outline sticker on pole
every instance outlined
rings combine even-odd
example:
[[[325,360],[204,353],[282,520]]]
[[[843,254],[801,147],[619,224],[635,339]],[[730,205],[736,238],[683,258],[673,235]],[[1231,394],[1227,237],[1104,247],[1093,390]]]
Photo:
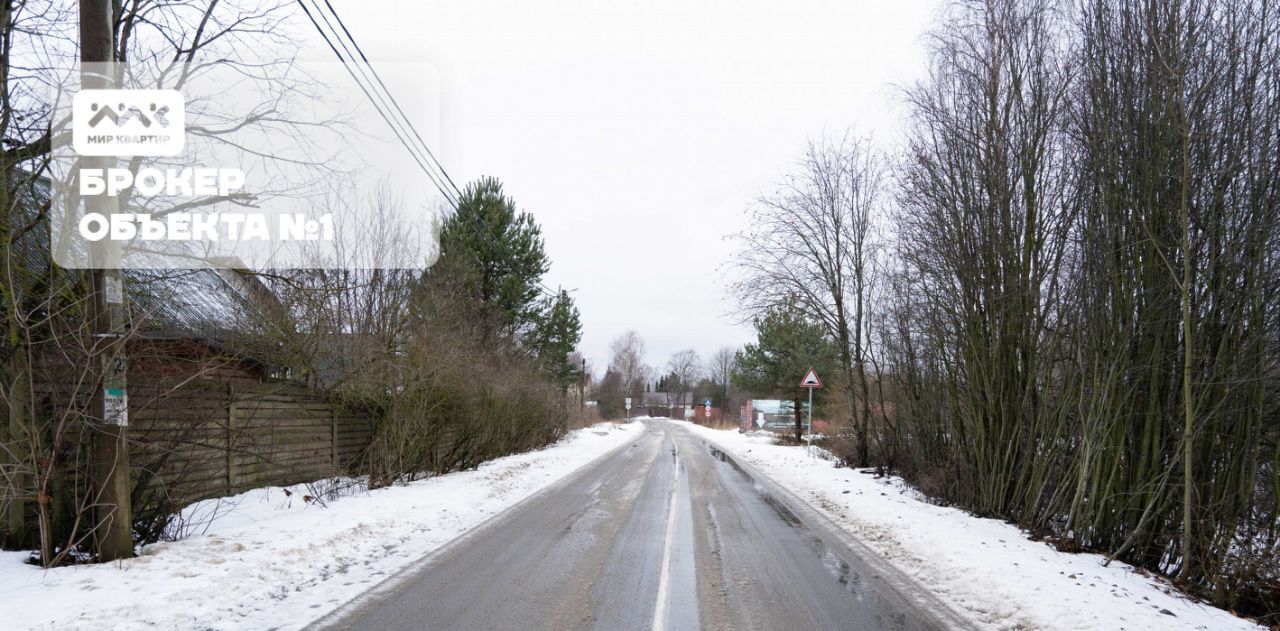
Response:
[[[813,368],[810,368],[800,383],[800,387],[805,388],[820,388],[824,386]]]
[[[126,391],[122,388],[104,388],[104,422],[109,425],[128,426],[128,404]]]

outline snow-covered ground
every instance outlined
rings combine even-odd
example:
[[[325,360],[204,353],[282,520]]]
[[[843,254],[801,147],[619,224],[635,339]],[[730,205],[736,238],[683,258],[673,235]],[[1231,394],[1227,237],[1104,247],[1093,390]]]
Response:
[[[679,421],[738,461],[750,465],[832,519],[946,602],[983,626],[998,629],[1155,629],[1256,630],[1260,627],[1220,609],[1193,602],[1155,578],[1136,573],[1132,567],[1117,561],[1104,568],[1104,557],[1094,554],[1064,554],[1044,543],[1029,540],[1027,534],[1006,522],[979,518],[958,509],[937,506],[923,501],[918,493],[898,478],[879,479],[855,470],[833,467],[832,461],[806,455],[804,447],[772,445],[772,435],[710,429]]]
[[[187,511],[202,516],[217,507],[221,514],[203,534],[174,542],[146,546],[138,558],[111,565],[80,566],[45,570],[24,563],[26,552],[0,552],[0,629],[297,629],[331,611],[405,566],[640,434],[641,423],[625,425],[603,424],[577,431],[547,449],[494,460],[474,470],[344,497],[320,506],[302,501],[306,487],[258,489],[223,502],[203,502]]]

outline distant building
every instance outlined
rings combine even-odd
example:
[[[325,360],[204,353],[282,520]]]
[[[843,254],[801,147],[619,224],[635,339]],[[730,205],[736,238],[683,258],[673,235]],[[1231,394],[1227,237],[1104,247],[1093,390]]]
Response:
[[[694,404],[692,392],[679,395],[663,392],[644,392],[640,402],[633,410],[634,415],[642,416],[665,417],[680,419],[685,418],[685,408]]]
[[[793,431],[795,426],[795,412],[794,403],[789,400],[767,399],[756,399],[745,402],[740,408],[741,427],[742,431],[764,430],[775,431]],[[815,418],[814,423],[815,433],[826,425],[825,421]],[[801,415],[807,414],[806,404],[801,402]]]

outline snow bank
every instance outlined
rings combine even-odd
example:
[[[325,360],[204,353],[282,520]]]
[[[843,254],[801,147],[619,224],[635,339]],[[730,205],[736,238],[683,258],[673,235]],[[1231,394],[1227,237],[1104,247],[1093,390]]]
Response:
[[[961,510],[929,504],[899,478],[876,478],[853,469],[835,468],[830,460],[807,456],[804,447],[772,445],[772,435],[761,433],[745,435],[735,430],[715,430],[679,421],[739,461],[747,463],[809,503],[944,600],[985,627],[1000,629],[1155,629],[1256,630],[1261,627],[1216,608],[1191,601],[1160,580],[1134,572],[1133,568],[1117,561],[1103,568],[1100,554],[1063,554],[1044,543],[1032,541],[1018,528],[1002,521],[978,518]]]
[[[627,425],[602,424],[575,432],[546,449],[495,460],[473,470],[337,499],[323,507],[303,502],[304,487],[294,487],[290,496],[280,488],[257,489],[223,501],[220,515],[203,534],[176,542],[148,545],[138,558],[110,565],[80,566],[44,570],[24,563],[26,552],[0,552],[0,629],[296,629],[334,609],[400,569],[638,435],[644,427],[635,423]],[[220,505],[213,500],[188,509],[205,513]]]

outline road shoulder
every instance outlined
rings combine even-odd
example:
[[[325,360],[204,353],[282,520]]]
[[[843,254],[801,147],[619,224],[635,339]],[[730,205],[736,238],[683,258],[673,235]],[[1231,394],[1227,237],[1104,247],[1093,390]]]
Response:
[[[881,560],[912,580],[900,588],[908,598],[921,589],[942,605],[941,616],[949,612],[983,629],[1043,628],[1080,629],[1259,629],[1257,625],[1226,612],[1185,598],[1176,590],[1117,561],[1104,568],[1101,555],[1060,553],[1042,542],[1033,541],[1015,526],[996,520],[979,518],[958,509],[933,505],[898,478],[880,478],[847,468],[835,468],[832,461],[806,456],[804,448],[774,445],[768,436],[745,435],[735,430],[715,430],[679,421],[681,426],[714,445],[773,485],[802,511],[844,533],[843,541],[856,553]]]

